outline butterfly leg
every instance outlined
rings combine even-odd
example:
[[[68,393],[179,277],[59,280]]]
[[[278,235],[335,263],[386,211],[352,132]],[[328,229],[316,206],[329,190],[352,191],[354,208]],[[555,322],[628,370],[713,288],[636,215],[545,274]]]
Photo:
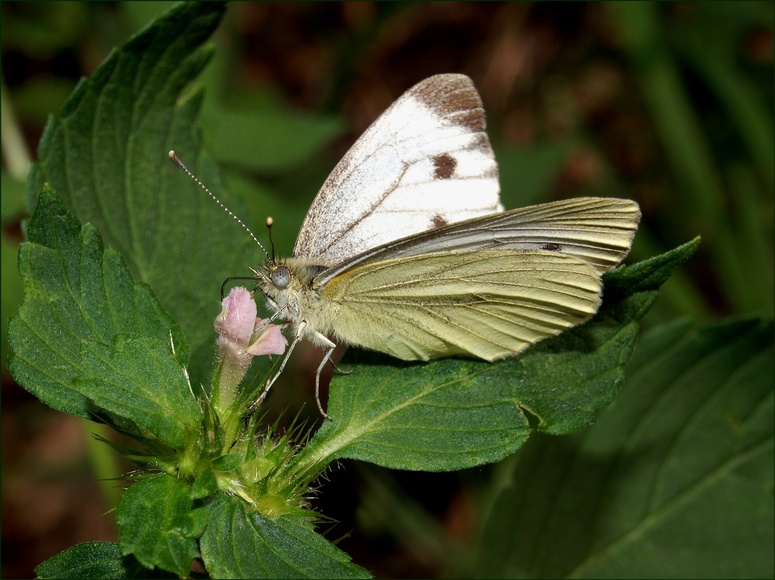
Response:
[[[253,411],[259,407],[266,397],[270,389],[282,373],[289,359],[291,354],[296,346],[301,340],[303,335],[302,331],[303,327],[301,325],[297,334],[288,349],[283,359],[277,372],[273,376],[268,379],[263,391],[257,400],[250,406],[249,411]]]
[[[320,378],[323,369],[330,359],[337,345],[322,335],[318,335],[317,339],[323,341],[324,339],[327,350],[316,372],[315,385],[315,392],[317,405],[320,412],[326,420],[331,418],[323,409],[319,394]]]
[[[350,370],[346,371],[339,368],[333,361],[329,359],[329,361],[334,370],[337,374],[344,375],[349,375],[354,373],[355,371],[354,370]]]

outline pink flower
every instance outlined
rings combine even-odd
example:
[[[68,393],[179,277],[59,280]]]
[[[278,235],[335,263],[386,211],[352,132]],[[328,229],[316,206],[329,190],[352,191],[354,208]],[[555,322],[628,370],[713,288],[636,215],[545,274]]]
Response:
[[[279,355],[284,353],[288,343],[279,326],[270,323],[269,319],[264,319],[256,318],[255,330],[253,337],[253,343],[248,347],[247,352],[253,355]]]
[[[224,403],[229,404],[235,399],[238,386],[247,371],[254,356],[265,355],[282,354],[287,346],[287,340],[282,334],[280,327],[271,323],[268,319],[263,320],[256,317],[257,309],[251,293],[241,286],[232,289],[227,297],[222,300],[222,312],[215,318],[214,326],[217,333],[218,360],[221,364],[219,391]]]
[[[254,330],[257,308],[252,296],[245,288],[239,287],[232,289],[227,297],[222,300],[222,312],[216,317],[214,325],[218,336],[217,342],[220,359],[228,355],[240,357],[248,346]]]

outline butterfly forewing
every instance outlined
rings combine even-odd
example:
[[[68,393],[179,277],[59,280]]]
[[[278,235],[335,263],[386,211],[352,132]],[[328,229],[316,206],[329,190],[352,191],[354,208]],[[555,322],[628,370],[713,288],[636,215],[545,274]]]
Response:
[[[575,256],[595,266],[599,271],[604,272],[619,264],[628,254],[640,220],[639,204],[629,200],[605,198],[578,198],[563,201],[541,204],[514,210],[513,217],[500,219],[496,216],[488,226],[497,239],[508,239],[506,246],[524,250],[548,250]]]
[[[621,262],[628,253],[640,216],[638,205],[630,200],[603,198],[580,198],[517,209],[469,220],[392,242],[365,252],[321,273],[315,281],[319,286],[326,283],[354,266],[432,253],[482,250],[495,248],[517,250],[517,260],[527,252],[546,251],[576,257],[591,264],[600,272],[607,271]]]
[[[473,217],[501,211],[497,165],[485,131],[486,123],[481,101],[470,79],[462,75],[437,75],[417,84],[397,100],[359,139],[331,173],[313,202],[302,225],[294,250],[294,256],[314,259],[320,264],[330,266],[340,263],[363,251],[397,239]]]
[[[380,351],[405,360],[423,360],[458,354],[470,355],[489,360],[511,355],[544,338],[555,335],[591,317],[599,307],[601,284],[599,274],[592,265],[573,257],[546,251],[523,253],[506,250],[485,250],[476,252],[432,253],[394,260],[378,261],[350,269],[329,282],[322,290],[322,298],[329,305],[336,322],[335,333],[347,342]]]

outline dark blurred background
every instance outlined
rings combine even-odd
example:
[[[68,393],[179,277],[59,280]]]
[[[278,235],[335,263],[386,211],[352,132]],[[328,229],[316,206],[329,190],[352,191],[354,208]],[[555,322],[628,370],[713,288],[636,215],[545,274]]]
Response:
[[[214,39],[217,53],[201,81],[207,93],[202,119],[206,144],[221,162],[229,185],[250,207],[249,221],[256,230],[269,213],[275,218],[277,246],[288,254],[308,204],[332,167],[357,137],[395,98],[417,81],[440,72],[462,72],[472,77],[486,106],[490,134],[500,166],[504,205],[508,208],[580,195],[606,195],[631,198],[640,203],[644,217],[632,253],[633,262],[667,250],[700,235],[704,238],[699,253],[674,276],[644,323],[648,327],[683,316],[699,321],[745,314],[773,315],[773,193],[775,177],[773,130],[773,4],[760,2],[668,3],[322,3],[233,3]],[[90,540],[116,540],[111,509],[118,497],[118,482],[97,481],[129,470],[89,436],[99,428],[48,409],[13,383],[5,367],[7,322],[22,300],[15,260],[24,215],[24,178],[49,114],[56,114],[81,77],[90,75],[110,51],[169,7],[171,3],[4,2],[0,4],[2,52],[2,327],[2,577],[32,577],[34,566],[72,544]],[[327,534],[358,562],[380,576],[450,576],[449,547],[470,548],[476,535],[477,481],[486,476],[486,468],[451,474],[396,473],[347,462],[331,473],[315,507],[339,522]],[[401,544],[409,529],[423,541]]]

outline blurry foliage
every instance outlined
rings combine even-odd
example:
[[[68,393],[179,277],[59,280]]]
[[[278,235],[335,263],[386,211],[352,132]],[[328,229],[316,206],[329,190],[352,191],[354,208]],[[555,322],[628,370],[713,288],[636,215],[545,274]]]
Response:
[[[699,321],[732,314],[773,315],[773,192],[775,181],[773,114],[773,3],[729,2],[706,3],[536,4],[238,3],[231,5],[215,39],[219,49],[202,80],[207,90],[203,118],[205,143],[223,166],[229,188],[251,208],[246,220],[258,234],[267,215],[274,216],[277,250],[288,253],[310,200],[334,164],[366,126],[406,88],[431,74],[454,71],[470,74],[481,93],[488,115],[490,135],[500,164],[504,205],[514,207],[557,198],[592,194],[628,197],[640,202],[644,216],[633,250],[633,261],[654,255],[700,235],[704,238],[699,254],[671,279],[645,323],[653,325],[685,315]],[[172,3],[38,3],[4,2],[0,4],[2,37],[2,357],[5,396],[6,323],[21,301],[15,255],[22,231],[23,181],[47,116],[58,110],[80,77],[90,74],[109,50],[169,7]],[[434,573],[439,561],[420,561],[404,554],[414,568],[382,568],[387,574]],[[466,486],[472,478],[464,473],[443,481],[450,496]],[[409,515],[407,525],[423,528],[422,517]],[[451,517],[447,504],[439,506],[437,515]],[[396,476],[395,486],[420,476]],[[338,513],[343,522],[355,514]],[[235,224],[234,238],[244,234]]]

